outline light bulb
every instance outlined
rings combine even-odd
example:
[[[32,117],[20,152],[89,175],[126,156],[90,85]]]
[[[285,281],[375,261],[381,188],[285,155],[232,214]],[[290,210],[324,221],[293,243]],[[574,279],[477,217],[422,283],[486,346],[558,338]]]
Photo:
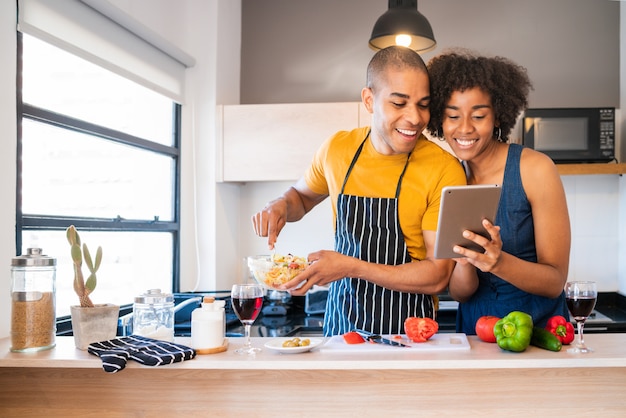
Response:
[[[396,35],[395,40],[396,45],[407,47],[411,44],[411,36],[409,35],[403,34],[400,34]]]

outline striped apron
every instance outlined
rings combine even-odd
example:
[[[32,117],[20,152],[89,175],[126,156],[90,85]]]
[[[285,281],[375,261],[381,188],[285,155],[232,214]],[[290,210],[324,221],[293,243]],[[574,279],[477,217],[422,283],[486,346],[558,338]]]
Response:
[[[337,217],[335,237],[335,250],[340,253],[373,263],[395,265],[412,262],[399,222],[398,201],[402,180],[410,158],[410,153],[398,181],[394,198],[376,198],[344,195],[345,185],[369,135],[369,132],[352,159],[337,200]],[[360,329],[379,334],[397,334],[404,333],[403,322],[408,317],[413,316],[434,318],[433,300],[432,296],[391,290],[359,278],[346,277],[330,284],[323,326],[325,336],[339,335],[355,329]]]

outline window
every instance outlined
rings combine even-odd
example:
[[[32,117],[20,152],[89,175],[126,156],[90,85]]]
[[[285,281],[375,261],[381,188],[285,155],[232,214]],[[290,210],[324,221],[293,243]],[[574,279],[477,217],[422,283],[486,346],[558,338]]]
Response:
[[[73,223],[93,254],[98,246],[103,247],[103,259],[93,297],[94,303],[130,304],[137,295],[153,288],[178,292],[180,105],[166,97],[74,55],[26,34],[18,34],[19,67],[18,104],[18,150],[16,244],[18,254],[25,253],[28,247],[41,247],[44,253],[57,259],[57,316],[69,315],[69,306],[79,303],[72,287],[73,272],[65,230]]]

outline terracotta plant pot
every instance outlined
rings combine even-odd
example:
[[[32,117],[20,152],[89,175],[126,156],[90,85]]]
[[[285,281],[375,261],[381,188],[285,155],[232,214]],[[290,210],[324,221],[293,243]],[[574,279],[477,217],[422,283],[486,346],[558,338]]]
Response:
[[[76,347],[82,350],[87,350],[88,345],[93,342],[103,341],[112,339],[116,337],[119,312],[119,306],[112,304],[100,304],[92,307],[71,306],[71,317],[73,333]]]

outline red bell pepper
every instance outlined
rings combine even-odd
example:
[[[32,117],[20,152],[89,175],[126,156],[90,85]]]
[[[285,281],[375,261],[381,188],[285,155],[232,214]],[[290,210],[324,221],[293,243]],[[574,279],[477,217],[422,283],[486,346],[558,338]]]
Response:
[[[545,328],[549,331],[559,339],[561,343],[566,345],[571,343],[575,337],[575,333],[573,325],[565,318],[563,316],[557,315],[549,319]]]

